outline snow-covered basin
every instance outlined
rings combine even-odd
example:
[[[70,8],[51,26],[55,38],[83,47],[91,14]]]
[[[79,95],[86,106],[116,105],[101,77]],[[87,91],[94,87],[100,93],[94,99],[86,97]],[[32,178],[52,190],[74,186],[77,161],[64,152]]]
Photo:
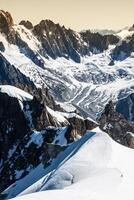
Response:
[[[21,101],[25,100],[29,101],[27,100],[32,100],[33,98],[33,96],[26,92],[20,89],[10,85],[0,85],[0,92],[5,93],[12,97],[14,97]]]
[[[51,172],[47,178],[43,177],[20,194],[25,196],[18,197],[15,199],[46,199],[50,200],[54,198],[56,200],[72,198],[74,199],[95,200],[105,199],[114,200],[125,200],[132,199],[133,195],[134,183],[134,175],[133,171],[134,167],[134,150],[123,146],[115,142],[105,133],[96,128],[91,132],[87,133],[85,136],[75,143],[77,143],[77,147],[73,146],[75,148],[68,147],[73,150],[68,150],[68,154],[58,166],[55,170]],[[38,193],[28,194],[33,192],[37,192]],[[61,188],[63,190],[56,190]],[[54,188],[55,190],[49,190]]]

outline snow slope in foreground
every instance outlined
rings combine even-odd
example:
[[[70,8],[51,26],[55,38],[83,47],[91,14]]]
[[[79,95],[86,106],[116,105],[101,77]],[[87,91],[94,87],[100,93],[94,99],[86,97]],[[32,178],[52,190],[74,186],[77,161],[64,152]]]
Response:
[[[125,200],[132,199],[133,195],[134,183],[134,175],[133,171],[134,167],[134,150],[123,146],[115,142],[105,133],[101,131],[98,128],[93,130],[93,132],[88,132],[85,136],[75,143],[70,146],[64,153],[66,156],[60,163],[47,177],[43,177],[35,183],[18,195],[25,195],[14,198],[19,200],[32,199],[38,199],[42,200],[45,199],[50,200],[54,198],[56,200],[65,199],[72,198],[70,199],[99,200],[105,199],[114,200]],[[29,194],[33,192],[37,193]]]

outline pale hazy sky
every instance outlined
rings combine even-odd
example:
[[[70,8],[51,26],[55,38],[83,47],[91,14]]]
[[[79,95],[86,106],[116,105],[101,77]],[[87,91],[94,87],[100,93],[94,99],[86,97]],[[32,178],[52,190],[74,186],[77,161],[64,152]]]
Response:
[[[101,28],[118,29],[122,28],[126,26],[131,26],[134,22],[134,0],[0,0],[0,9],[9,11],[12,15],[16,24],[23,19],[28,19],[34,24],[38,23],[41,19],[50,19],[57,23],[58,22],[61,24],[76,30],[80,30],[92,28]]]

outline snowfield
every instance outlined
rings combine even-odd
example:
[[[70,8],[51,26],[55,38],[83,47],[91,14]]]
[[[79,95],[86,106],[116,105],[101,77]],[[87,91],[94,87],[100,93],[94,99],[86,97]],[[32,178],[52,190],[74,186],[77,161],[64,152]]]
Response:
[[[80,199],[89,200],[107,200],[105,199],[114,200],[125,200],[132,199],[134,186],[134,175],[133,171],[134,167],[134,150],[123,146],[115,142],[104,132],[97,128],[88,132],[80,139],[74,143],[69,146],[64,152],[59,155],[57,159],[52,162],[51,166],[45,169],[40,165],[36,169],[23,179],[17,182],[7,189],[4,193],[8,193],[8,199],[12,197],[15,193],[18,194],[15,200],[20,199],[24,200],[31,199],[50,200],[54,198],[58,200],[63,199],[73,199],[82,200]],[[28,185],[28,181],[29,183],[29,188]]]

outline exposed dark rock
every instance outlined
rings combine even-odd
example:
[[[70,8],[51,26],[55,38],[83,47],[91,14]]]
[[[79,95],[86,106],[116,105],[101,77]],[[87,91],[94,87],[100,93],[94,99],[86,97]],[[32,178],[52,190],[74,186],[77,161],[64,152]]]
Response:
[[[30,81],[30,79],[24,75],[18,70],[20,69],[17,69],[7,61],[1,53],[0,54],[0,84],[12,85],[29,92],[33,91],[36,88],[32,81]]]
[[[58,108],[57,107],[55,103],[53,98],[52,97],[49,93],[48,89],[46,88],[41,88],[43,89],[39,89],[35,90],[34,97],[32,101],[30,106],[32,110],[32,122],[33,120],[34,127],[36,130],[40,130],[44,128],[44,127],[51,126],[59,126],[59,123],[58,125],[55,119],[53,119],[53,118],[47,110],[46,107],[47,106],[52,109],[54,110]],[[66,124],[65,123],[61,123],[60,126],[66,126]]]
[[[33,27],[32,23],[31,22],[27,20],[28,21],[22,20],[19,24],[19,25],[23,25],[24,26],[28,29],[32,29]]]
[[[104,35],[104,36],[98,33],[93,33],[89,30],[88,30],[84,32],[81,32],[81,35],[83,39],[88,45],[90,50],[94,53],[102,52],[107,49],[109,45],[117,44],[119,42],[119,38],[113,35]]]
[[[24,137],[29,130],[24,114],[17,99],[9,96],[7,94],[1,93],[0,94],[0,128],[1,126],[0,133],[0,149],[1,147],[0,155],[1,153],[0,157],[4,160],[7,156],[7,150],[12,147],[12,144],[14,144],[19,140]]]
[[[134,137],[131,135],[134,134],[134,123],[128,122],[120,113],[116,112],[114,106],[112,102],[110,100],[109,104],[107,104],[104,111],[101,116],[99,120],[100,126],[101,129],[105,131],[116,141],[124,145],[129,147],[134,148]]]
[[[76,116],[68,118],[67,119],[71,126],[70,128],[72,128],[71,134],[71,138],[73,139],[77,137],[77,135],[79,135],[83,136],[85,134],[86,130],[91,130],[99,125],[96,125],[98,124],[92,121],[87,118],[88,119],[83,119],[83,118],[76,115]]]
[[[127,97],[120,100],[119,99],[116,105],[116,111],[120,113],[124,116],[126,120],[131,121],[133,121],[134,123],[134,93],[131,94],[127,96]]]
[[[127,58],[127,57],[131,55],[132,52],[134,52],[134,33],[133,35],[129,37],[125,40],[123,40],[120,44],[115,47],[111,55],[114,60],[123,60]]]
[[[33,32],[37,37],[42,44],[43,50],[42,52],[45,56],[48,55],[52,57],[54,59],[58,57],[61,57],[70,58],[77,62],[80,62],[80,57],[78,52],[80,52],[82,53],[84,45],[84,42],[80,44],[79,45],[79,41],[77,40],[75,32],[70,29],[67,29],[63,26],[58,25],[60,24],[56,24],[49,20],[42,20],[39,24],[34,27]]]
[[[9,12],[6,12],[2,10],[0,10],[0,32],[7,34],[9,33],[11,28],[12,28],[13,24],[13,20]]]
[[[85,124],[86,130],[91,130],[97,127],[98,126],[97,122],[91,121],[91,120],[87,118],[88,119],[83,120],[85,121]]]
[[[114,64],[114,60],[112,59],[109,64],[109,66],[113,66]]]
[[[2,42],[0,42],[0,51],[4,52],[5,50],[5,48]]]

